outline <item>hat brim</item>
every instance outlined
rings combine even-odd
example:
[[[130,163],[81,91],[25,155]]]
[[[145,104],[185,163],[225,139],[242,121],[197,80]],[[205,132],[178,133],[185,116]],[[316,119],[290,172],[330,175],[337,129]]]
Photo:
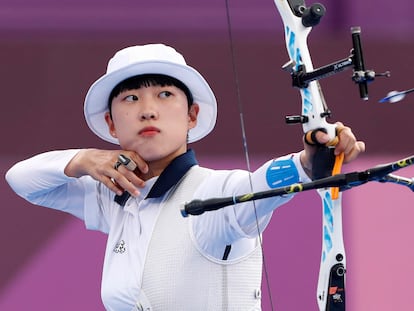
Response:
[[[199,112],[197,120],[197,125],[189,131],[188,138],[189,143],[197,141],[209,134],[215,126],[217,114],[217,106],[216,99],[212,90],[204,78],[193,68],[187,65],[182,65],[166,61],[156,61],[150,61],[138,62],[105,75],[98,79],[90,88],[86,96],[84,106],[84,113],[86,121],[89,127],[96,135],[104,140],[115,144],[119,144],[119,140],[110,135],[108,127],[104,117],[105,113],[109,111],[108,106],[108,100],[111,92],[116,85],[126,79],[137,75],[148,74],[160,74],[170,76],[179,80],[186,85],[192,94],[195,103],[199,105]]]

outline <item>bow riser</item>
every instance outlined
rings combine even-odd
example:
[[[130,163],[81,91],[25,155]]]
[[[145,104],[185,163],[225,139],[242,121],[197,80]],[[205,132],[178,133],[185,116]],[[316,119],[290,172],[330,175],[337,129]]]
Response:
[[[319,310],[323,311],[330,310],[345,311],[345,270],[346,264],[344,246],[342,235],[342,215],[341,194],[333,201],[330,189],[317,190],[322,200],[323,215],[322,228],[322,249],[320,270],[317,289],[317,298]],[[307,39],[312,27],[305,27],[298,12],[305,10],[304,3],[300,1],[274,0],[284,24],[286,46],[290,61],[285,67],[289,67],[292,72],[302,71],[309,72],[314,70],[307,44]],[[318,81],[312,81],[305,87],[300,88],[302,103],[302,111],[301,122],[305,133],[311,130],[322,128],[326,129],[329,136],[333,139],[336,135],[336,125],[327,123],[326,118],[329,113]]]

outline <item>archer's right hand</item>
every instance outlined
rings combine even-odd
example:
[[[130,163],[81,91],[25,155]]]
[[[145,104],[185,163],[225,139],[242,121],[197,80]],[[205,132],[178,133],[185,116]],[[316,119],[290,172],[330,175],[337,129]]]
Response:
[[[121,195],[124,191],[128,191],[133,196],[139,195],[139,190],[136,188],[143,188],[146,182],[137,175],[147,174],[149,168],[146,162],[136,153],[132,151],[114,150],[86,149],[81,149],[71,160],[67,165],[64,171],[67,176],[78,178],[82,176],[88,175],[107,186],[111,190],[118,195]],[[115,164],[118,161],[118,157],[121,153],[131,159],[136,163],[137,167],[133,172],[122,166],[116,167]]]

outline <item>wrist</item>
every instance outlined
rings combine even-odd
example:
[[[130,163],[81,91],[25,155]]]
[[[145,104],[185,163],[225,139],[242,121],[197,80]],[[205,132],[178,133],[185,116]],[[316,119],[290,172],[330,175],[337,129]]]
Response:
[[[80,164],[82,160],[80,160],[85,152],[85,150],[83,149],[77,152],[67,164],[64,170],[65,175],[69,177],[73,177],[78,178],[84,175],[84,174],[80,168],[79,162]]]
[[[306,152],[303,150],[300,154],[300,162],[305,173],[310,177],[312,176],[312,165],[311,161],[309,161],[306,155]]]

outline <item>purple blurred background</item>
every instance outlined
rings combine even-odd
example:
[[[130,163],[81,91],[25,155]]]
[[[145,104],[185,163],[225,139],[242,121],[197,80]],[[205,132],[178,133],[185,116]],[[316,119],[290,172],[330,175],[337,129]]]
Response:
[[[130,0],[0,0],[0,58],[3,118],[2,122],[3,142],[0,147],[0,168],[2,175],[14,162],[43,151],[66,148],[89,147],[114,148],[95,137],[87,128],[82,111],[83,99],[91,83],[104,73],[108,59],[119,49],[129,45],[160,42],[172,45],[185,55],[187,62],[202,72],[215,91],[219,104],[218,124],[212,135],[193,145],[203,165],[218,168],[246,167],[242,146],[235,80],[233,76],[225,0],[154,0],[150,1]],[[358,137],[367,142],[367,153],[344,170],[362,169],[413,154],[413,134],[409,132],[412,122],[414,96],[394,105],[377,103],[389,90],[414,88],[413,70],[414,36],[413,2],[406,0],[386,1],[328,0],[322,2],[327,8],[327,15],[311,34],[309,44],[315,68],[348,56],[351,47],[350,26],[362,26],[362,40],[367,68],[380,72],[391,70],[391,78],[379,78],[370,87],[370,101],[359,101],[357,88],[350,80],[351,72],[345,72],[321,82],[327,102],[333,113],[332,122],[340,120],[352,126]],[[1,178],[0,190],[3,200],[0,222],[1,263],[0,267],[0,310],[103,310],[100,300],[100,279],[105,240],[104,234],[85,230],[82,223],[63,213],[32,206],[16,196]],[[411,296],[414,257],[413,194],[408,190],[393,185],[371,184],[344,193],[344,233],[348,259],[347,301],[349,310],[409,310],[414,308]],[[301,146],[301,127],[284,125],[284,116],[300,112],[299,92],[290,87],[290,77],[279,68],[287,61],[281,20],[272,0],[229,0],[232,32],[250,155],[254,168],[265,159],[298,150]],[[276,212],[264,238],[265,255],[274,306],[279,311],[317,310],[315,292],[320,260],[321,214],[319,200],[315,192],[299,196]],[[264,286],[264,311],[270,310],[268,292]],[[414,170],[407,169],[400,174],[414,177]]]

